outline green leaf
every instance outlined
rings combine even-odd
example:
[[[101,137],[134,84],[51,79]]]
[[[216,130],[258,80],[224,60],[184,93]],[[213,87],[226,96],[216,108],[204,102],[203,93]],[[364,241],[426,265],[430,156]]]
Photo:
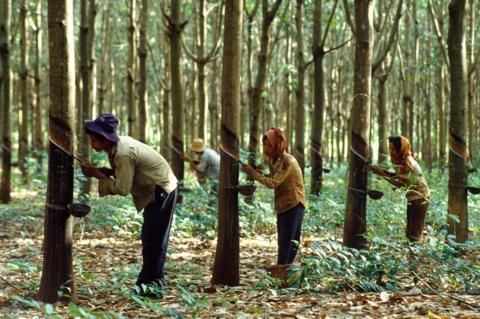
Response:
[[[55,311],[54,307],[50,304],[45,304],[45,313],[48,315],[53,314]]]

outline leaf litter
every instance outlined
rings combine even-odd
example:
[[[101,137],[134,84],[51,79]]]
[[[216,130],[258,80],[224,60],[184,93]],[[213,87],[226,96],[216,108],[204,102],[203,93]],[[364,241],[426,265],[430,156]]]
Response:
[[[282,288],[274,279],[270,278],[264,267],[276,261],[276,243],[272,235],[262,234],[241,238],[240,283],[239,287],[211,286],[210,282],[216,241],[187,235],[177,236],[173,231],[170,238],[169,253],[166,265],[167,281],[164,298],[158,299],[140,298],[135,300],[129,292],[135,281],[141,261],[141,244],[137,237],[116,236],[115,231],[108,228],[96,229],[83,233],[81,240],[78,229],[74,230],[74,270],[78,299],[77,306],[91,313],[94,318],[155,318],[164,317],[187,318],[409,318],[480,318],[479,312],[455,300],[444,298],[425,289],[414,287],[407,291],[370,293],[348,291],[332,294],[299,288]],[[2,247],[0,251],[0,318],[37,318],[48,317],[45,313],[47,307],[38,306],[32,301],[39,286],[42,265],[41,254],[42,238],[42,216],[38,216],[27,226],[22,221],[14,220],[0,223],[0,236]],[[72,313],[72,306],[58,302],[53,311],[60,318],[80,317]],[[480,304],[479,295],[457,295],[472,304]],[[311,248],[306,246],[301,254],[308,255]],[[20,302],[12,296],[17,296],[25,302]],[[105,315],[109,312],[114,313],[109,317]],[[304,238],[308,242],[314,239]]]

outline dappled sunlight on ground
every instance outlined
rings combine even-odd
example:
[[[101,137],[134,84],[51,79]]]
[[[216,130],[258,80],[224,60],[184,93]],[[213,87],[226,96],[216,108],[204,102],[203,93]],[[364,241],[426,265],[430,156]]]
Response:
[[[173,228],[170,238],[168,255],[165,269],[167,282],[164,299],[132,298],[130,292],[141,266],[141,242],[139,238],[140,215],[134,211],[129,200],[117,197],[99,200],[94,196],[92,205],[95,209],[86,219],[75,219],[73,239],[73,266],[79,306],[89,311],[104,312],[112,311],[127,318],[163,318],[176,311],[186,318],[379,318],[480,318],[479,312],[469,306],[454,299],[436,294],[427,289],[418,289],[411,278],[407,278],[407,284],[399,291],[384,291],[380,293],[362,293],[354,287],[335,293],[326,293],[324,283],[311,281],[309,289],[281,289],[278,281],[270,277],[265,268],[276,262],[277,246],[273,211],[252,212],[252,217],[267,216],[255,229],[246,223],[255,219],[245,219],[240,244],[240,285],[236,287],[210,287],[216,247],[216,236],[205,236],[204,229],[216,233],[216,224],[209,219],[199,219],[187,224],[177,216],[179,223]],[[13,193],[14,199],[10,205],[2,207],[4,216],[0,220],[0,318],[46,318],[44,311],[27,306],[8,297],[15,294],[30,301],[38,290],[42,266],[43,216],[44,198],[33,191]],[[314,211],[312,202],[305,218],[310,227],[303,237],[299,257],[311,257],[316,246],[325,242],[340,243],[342,232],[343,195],[335,193]],[[401,217],[396,216],[395,222],[396,238],[390,233],[379,233],[387,242],[403,243]],[[459,297],[467,302],[480,304],[480,296],[462,295],[451,293],[452,297]],[[54,310],[62,317],[69,317],[68,305],[59,303]],[[471,250],[465,255],[465,259],[478,260],[477,251]],[[375,218],[381,218],[383,213],[374,209],[370,209]],[[373,219],[376,225],[384,226],[385,220]],[[208,199],[202,198],[206,208],[209,204]],[[328,181],[326,189],[335,186]],[[385,198],[382,205],[388,206],[389,202]],[[192,217],[186,213],[182,218],[187,219]],[[429,232],[427,238],[432,238],[435,234]],[[205,206],[198,206],[197,210],[202,211]],[[186,197],[185,203],[194,201]],[[198,196],[193,193],[188,196]]]

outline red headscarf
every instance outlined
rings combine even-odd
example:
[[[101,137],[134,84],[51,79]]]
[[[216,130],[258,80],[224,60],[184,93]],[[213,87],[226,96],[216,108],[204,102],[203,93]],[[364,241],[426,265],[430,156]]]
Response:
[[[278,158],[278,157],[284,153],[286,147],[285,136],[282,130],[274,127],[274,128],[269,129],[262,138],[262,141],[268,140],[273,147],[273,151],[272,154],[274,159]]]

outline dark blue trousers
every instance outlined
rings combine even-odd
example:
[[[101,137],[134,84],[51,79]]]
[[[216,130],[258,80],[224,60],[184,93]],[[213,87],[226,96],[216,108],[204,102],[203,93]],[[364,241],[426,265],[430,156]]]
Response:
[[[168,245],[169,235],[172,222],[174,209],[177,200],[178,188],[168,194],[161,187],[157,186],[155,192],[155,200],[146,206],[143,213],[144,219],[141,232],[142,248],[143,264],[137,280],[136,285],[146,284],[156,282],[164,279],[164,266]]]
[[[293,262],[297,253],[297,246],[292,241],[300,242],[301,228],[305,209],[302,204],[299,204],[288,211],[278,214],[277,215],[278,250],[278,256],[277,263],[278,265],[289,264]]]

